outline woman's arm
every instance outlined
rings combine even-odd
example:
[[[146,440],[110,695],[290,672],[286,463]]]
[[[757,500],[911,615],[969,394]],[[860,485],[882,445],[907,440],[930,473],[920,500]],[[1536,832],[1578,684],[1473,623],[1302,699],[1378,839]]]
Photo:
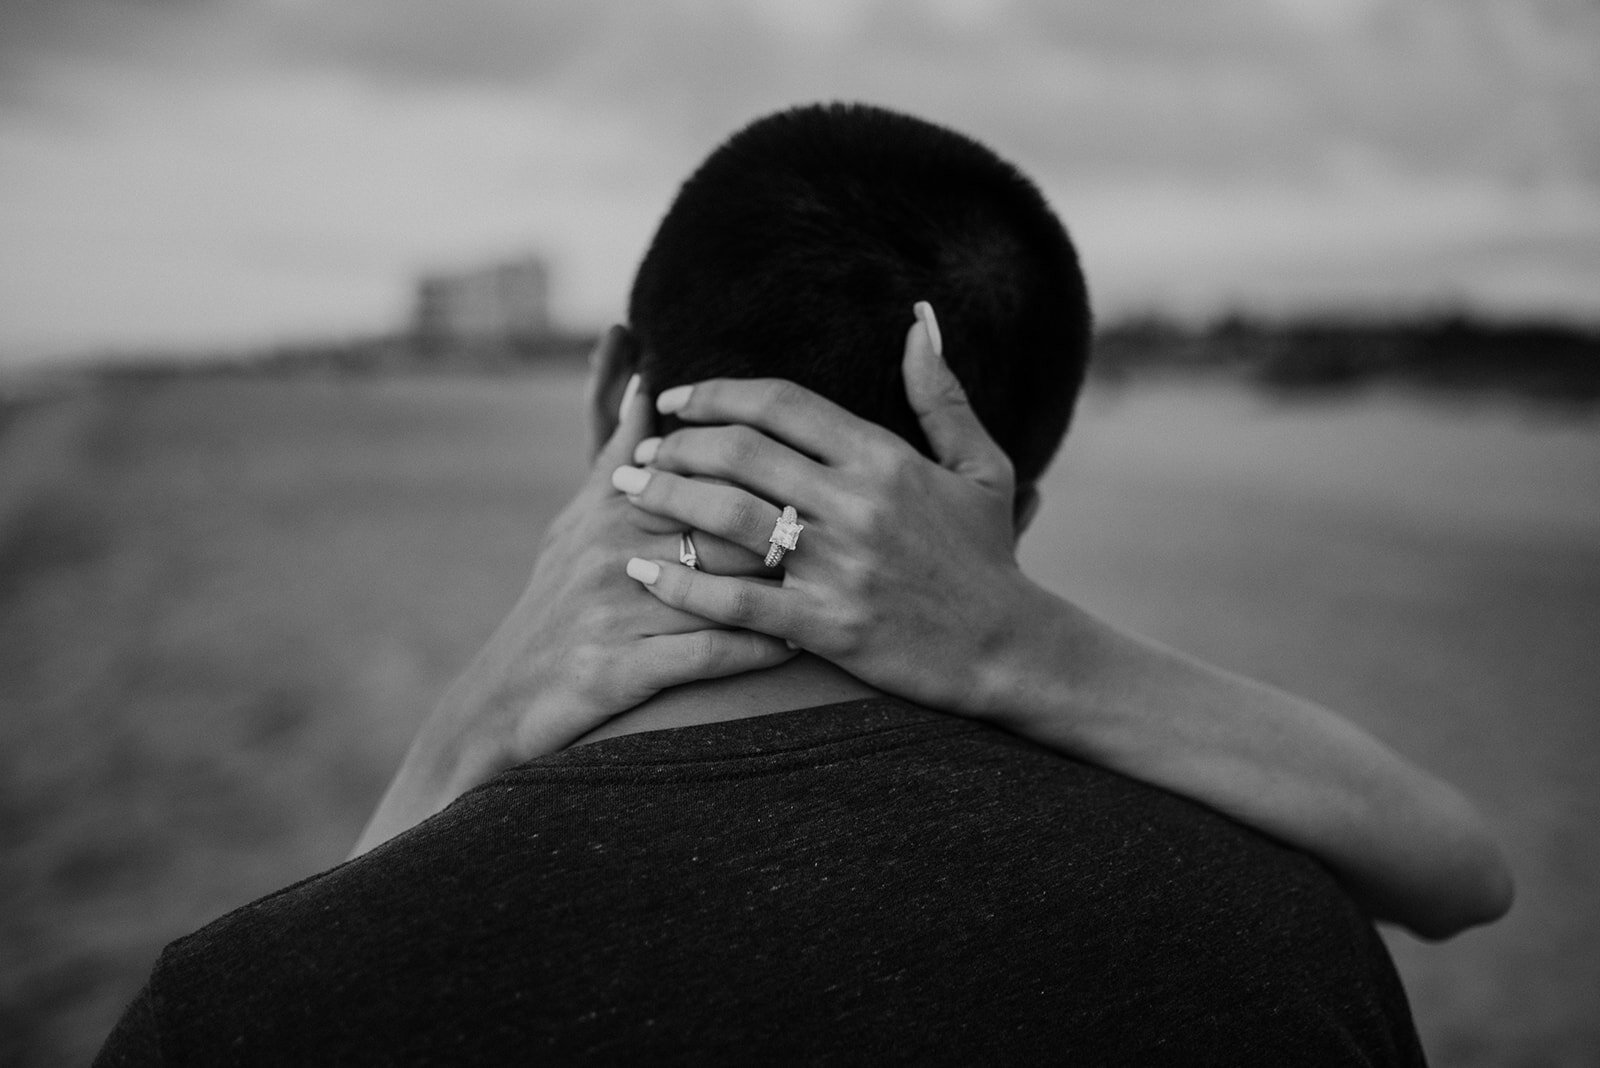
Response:
[[[794,504],[806,526],[798,549],[785,557],[782,587],[683,568],[665,557],[650,589],[662,602],[709,619],[786,639],[890,693],[991,722],[1051,747],[1193,798],[1321,858],[1373,915],[1434,939],[1501,916],[1512,899],[1509,869],[1482,819],[1456,790],[1408,763],[1365,732],[1326,709],[1116,629],[1028,581],[1015,563],[1015,492],[1010,465],[973,416],[928,327],[918,323],[908,334],[904,369],[908,395],[941,462],[929,462],[892,434],[789,382],[716,380],[663,392],[657,407],[695,426],[640,443],[634,462],[650,465],[644,486],[631,494],[640,527],[659,533],[691,526],[760,554],[782,504]],[[704,478],[743,486],[738,500]]]
[[[676,538],[646,535],[628,522],[626,504],[607,484],[612,470],[631,454],[653,423],[648,405],[638,396],[636,375],[625,392],[614,432],[600,448],[588,480],[549,528],[527,588],[502,624],[422,726],[351,855],[359,855],[438,812],[463,793],[511,766],[561,749],[614,716],[674,685],[774,666],[794,656],[782,641],[750,632],[717,628],[644,594],[621,570],[631,554],[661,551]],[[614,328],[597,348],[595,382],[617,377],[607,373],[629,340],[625,332]]]
[[[1318,857],[1336,873],[1354,898],[1375,917],[1403,925],[1421,937],[1439,939],[1499,918],[1511,906],[1512,882],[1508,867],[1481,817],[1456,789],[1405,760],[1349,721],[1311,702],[1208,664],[1115,627],[1042,590],[1034,591],[1033,625],[1007,653],[1016,670],[996,667],[996,692],[985,719],[1034,741],[1198,800]]]

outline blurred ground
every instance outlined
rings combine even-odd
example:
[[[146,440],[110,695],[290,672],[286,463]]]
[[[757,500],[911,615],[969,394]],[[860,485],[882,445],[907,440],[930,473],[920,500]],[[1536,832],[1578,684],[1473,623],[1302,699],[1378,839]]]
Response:
[[[582,408],[576,371],[518,378],[180,381],[74,394],[0,416],[0,1064],[86,1062],[166,942],[233,906],[340,860],[349,847],[420,718],[519,593],[540,532],[581,475]],[[1447,407],[1390,393],[1288,406],[1225,387],[1141,386],[1089,396],[1023,555],[1030,572],[1116,621],[1335,706],[1471,792],[1503,832],[1519,876],[1520,900],[1507,921],[1439,947],[1390,937],[1436,1065],[1599,1064],[1600,824],[1600,427],[1501,404]]]

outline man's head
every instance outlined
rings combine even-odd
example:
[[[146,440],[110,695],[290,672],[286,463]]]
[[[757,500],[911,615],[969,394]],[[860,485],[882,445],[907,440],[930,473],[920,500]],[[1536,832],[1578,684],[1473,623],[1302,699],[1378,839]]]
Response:
[[[929,451],[904,392],[899,365],[913,302],[929,300],[940,320],[946,358],[965,386],[978,417],[1013,461],[1020,487],[1038,478],[1065,432],[1087,360],[1090,322],[1085,286],[1070,239],[1036,188],[1013,167],[967,137],[914,118],[861,104],[799,107],[755,121],[717,148],[680,189],[639,268],[630,299],[630,324],[642,347],[640,370],[653,390],[712,377],[782,377],[806,386]]]

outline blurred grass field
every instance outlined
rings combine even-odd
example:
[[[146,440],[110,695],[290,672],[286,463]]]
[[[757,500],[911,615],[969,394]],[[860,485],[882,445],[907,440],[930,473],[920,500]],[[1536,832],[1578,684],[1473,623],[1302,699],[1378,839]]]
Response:
[[[519,593],[543,528],[583,474],[580,372],[561,367],[520,377],[173,381],[82,391],[8,410],[0,420],[0,1064],[85,1063],[168,940],[249,899],[341,860],[420,719]],[[1229,387],[1167,385],[1097,388],[1087,397],[1022,556],[1030,573],[1120,623],[1334,706],[1468,790],[1503,833],[1519,878],[1519,902],[1505,922],[1437,947],[1390,936],[1430,1055],[1437,1065],[1600,1064],[1600,603],[1600,424],[1497,403],[1447,404],[1387,393],[1289,405]]]

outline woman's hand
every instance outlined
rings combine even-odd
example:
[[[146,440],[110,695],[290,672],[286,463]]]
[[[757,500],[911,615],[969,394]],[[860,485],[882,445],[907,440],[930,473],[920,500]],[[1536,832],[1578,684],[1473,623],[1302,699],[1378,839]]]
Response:
[[[462,793],[508,767],[560,749],[615,716],[670,686],[773,666],[794,655],[780,639],[718,627],[646,595],[622,570],[631,555],[676,553],[677,536],[644,533],[628,521],[628,504],[609,485],[609,473],[630,455],[654,422],[633,378],[624,394],[616,430],[600,448],[588,480],[549,528],[526,589],[504,621],[424,723],[400,771],[355,850],[360,853],[436,812]],[[595,380],[605,380],[631,339],[618,327],[603,339],[593,358],[600,364]]]
[[[601,448],[587,482],[549,527],[528,585],[516,605],[460,680],[468,698],[447,701],[454,716],[465,717],[478,741],[491,740],[501,752],[495,762],[507,766],[559,749],[615,715],[674,685],[770,666],[792,655],[780,640],[718,627],[649,597],[618,572],[621,565],[638,552],[676,553],[677,536],[645,534],[628,522],[628,505],[608,484],[608,473],[631,452],[653,423],[635,377],[623,398],[617,430]]]
[[[921,305],[903,355],[907,394],[941,463],[923,459],[897,437],[790,383],[715,380],[663,392],[657,407],[697,426],[639,444],[633,466],[619,467],[612,480],[637,507],[640,528],[658,533],[688,527],[713,533],[744,553],[762,554],[784,503],[795,507],[804,526],[797,548],[784,557],[782,586],[688,570],[663,556],[629,561],[629,572],[665,603],[712,620],[785,638],[886,691],[942,710],[979,717],[1045,746],[1198,800],[1319,857],[1371,913],[1434,939],[1497,918],[1510,906],[1512,878],[1491,832],[1464,797],[1330,711],[1121,631],[1041,589],[1021,574],[1014,557],[1015,508],[1011,467],[975,418],[941,356],[932,315]]]
[[[981,426],[943,359],[932,310],[923,304],[907,336],[902,364],[908,397],[940,461],[931,463],[895,434],[858,418],[809,390],[779,380],[714,380],[668,390],[658,398],[658,410],[697,425],[639,443],[634,465],[617,470],[613,482],[638,509],[637,523],[651,533],[692,527],[747,551],[724,575],[690,570],[662,554],[629,567],[663,603],[724,624],[777,636],[833,662],[881,689],[946,710],[982,714],[994,701],[1016,696],[997,678],[1042,592],[1021,574],[1015,559],[1016,515],[1014,478],[1010,462]],[[804,527],[797,548],[783,557],[782,585],[758,584],[738,575],[757,570],[783,505],[794,506]]]

